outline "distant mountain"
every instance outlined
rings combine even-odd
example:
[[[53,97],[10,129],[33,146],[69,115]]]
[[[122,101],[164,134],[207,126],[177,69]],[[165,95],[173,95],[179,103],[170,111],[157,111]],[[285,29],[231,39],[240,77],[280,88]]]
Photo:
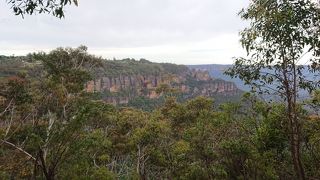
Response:
[[[179,65],[167,63],[154,63],[144,59],[137,60],[131,59],[123,59],[121,60],[103,60],[101,67],[94,69],[93,74],[93,80],[88,82],[84,85],[85,91],[93,93],[97,99],[120,106],[129,106],[139,108],[146,110],[151,110],[160,105],[164,102],[165,97],[170,96],[175,96],[178,101],[182,102],[198,96],[202,96],[214,98],[216,104],[238,100],[244,92],[234,83],[227,80],[230,79],[224,78],[222,70],[216,71],[210,71],[199,68],[190,68],[184,65]],[[32,77],[33,68],[37,66],[41,68],[40,62],[34,62],[26,57],[12,57],[0,56],[0,80],[21,73],[29,74]]]
[[[224,73],[227,69],[232,67],[233,65],[210,64],[205,64],[203,65],[188,65],[189,69],[193,69],[197,70],[208,71],[208,72],[212,78],[217,79],[221,79],[226,81],[230,81],[236,84],[236,86],[240,89],[244,91],[250,91],[251,89],[249,85],[245,85],[243,81],[241,79],[237,78],[232,78],[229,76],[224,74]],[[302,72],[307,78],[308,80],[313,81],[319,81],[319,76],[311,73],[305,68]],[[305,90],[300,90],[299,93],[299,98],[301,99],[305,99],[310,97],[309,93]],[[265,95],[267,96],[263,96],[263,98],[268,99],[280,99],[276,96],[272,95]],[[277,88],[275,84],[270,85],[274,88]],[[272,71],[270,70],[265,70],[268,71]]]
[[[154,105],[158,105],[163,101],[163,97],[169,94],[171,96],[173,95],[177,97],[179,101],[184,101],[197,96],[213,97],[218,105],[223,102],[238,100],[243,92],[232,82],[217,78],[212,77],[206,70],[196,69],[191,69],[184,65],[180,65],[165,63],[155,63],[145,60],[124,59],[122,60],[107,60],[103,62],[103,67],[96,71],[95,79],[87,83],[86,88],[87,92],[95,92],[100,93],[102,99],[107,102],[117,105],[127,105],[137,107],[147,107],[146,104]]]
[[[201,65],[186,65],[191,69],[201,70],[204,71],[208,71],[208,72],[212,78],[217,79],[222,79],[222,80],[234,82],[238,88],[244,91],[250,91],[250,86],[246,85],[244,85],[243,81],[238,78],[232,78],[229,76],[224,74],[224,73],[227,69],[232,67],[232,65],[211,64],[210,64],[205,64]]]

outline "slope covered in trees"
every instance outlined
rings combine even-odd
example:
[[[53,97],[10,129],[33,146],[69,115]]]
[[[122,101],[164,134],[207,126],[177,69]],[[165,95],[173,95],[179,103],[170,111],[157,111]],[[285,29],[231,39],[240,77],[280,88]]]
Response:
[[[75,49],[58,49],[46,54],[37,54],[28,56],[28,61],[23,62],[26,68],[13,76],[9,73],[1,82],[1,126],[0,176],[4,179],[16,178],[65,179],[79,179],[83,178],[94,179],[136,178],[141,179],[204,179],[292,179],[296,176],[290,153],[290,131],[287,127],[286,104],[277,103],[270,104],[257,99],[254,95],[246,94],[239,103],[228,103],[214,106],[214,100],[200,97],[179,104],[175,96],[166,96],[164,104],[149,112],[127,107],[116,107],[96,98],[92,93],[85,91],[84,84],[94,77],[97,68],[101,67],[103,60],[94,56],[87,54],[85,46]],[[304,121],[301,131],[301,155],[306,176],[312,178],[319,177],[320,152],[319,139],[320,118],[318,114],[310,113],[300,105],[296,115]],[[317,111],[319,107],[319,93],[315,93],[312,100],[306,103]]]
[[[144,59],[136,60],[132,59],[114,60],[109,60],[101,59],[99,66],[92,68],[91,71],[92,79],[84,84],[86,91],[95,94],[97,98],[109,103],[119,106],[128,106],[150,111],[163,104],[166,96],[173,96],[177,97],[178,101],[182,102],[197,96],[203,96],[216,99],[216,105],[225,102],[239,100],[243,91],[239,90],[234,83],[218,79],[212,78],[207,71],[189,69],[186,65],[178,65],[166,63],[153,63]],[[20,73],[28,73],[30,77],[37,76],[37,74],[33,74],[34,69],[41,68],[43,63],[37,59],[39,55],[30,55],[26,56],[16,57],[8,57],[4,56],[0,59],[1,69],[0,78],[11,76]],[[56,49],[62,54],[67,52],[69,49]],[[72,55],[77,56],[74,52]],[[86,49],[86,47],[79,47],[82,48]]]
[[[126,60],[106,63],[102,59],[87,53],[87,48],[82,46],[76,49],[68,48],[59,48],[48,53],[41,53],[20,57],[9,58],[1,56],[1,65],[0,104],[0,179],[184,179],[320,179],[320,102],[319,81],[306,78],[301,72],[305,69],[318,78],[320,67],[320,8],[316,1],[302,0],[254,0],[240,14],[243,19],[250,21],[250,26],[241,32],[241,42],[249,55],[244,58],[237,58],[233,67],[228,70],[227,74],[239,78],[252,87],[253,92],[244,94],[239,102],[221,104],[217,106],[212,98],[198,97],[181,102],[176,94],[179,82],[188,82],[190,87],[199,88],[208,82],[197,79],[204,76],[185,72],[185,67],[166,64],[154,64],[144,60],[138,61]],[[150,111],[127,107],[114,106],[102,100],[96,94],[104,87],[114,92],[120,92],[122,85],[115,87],[95,82],[104,78],[117,78],[124,76],[142,76],[144,81],[146,74],[150,73],[154,76],[160,76],[164,71],[175,81],[161,84],[155,90],[157,94],[162,94],[164,103]],[[278,102],[268,102],[255,96],[258,94],[276,94],[282,99]],[[298,101],[300,90],[307,90],[310,94],[310,99]],[[304,55],[311,54],[307,67],[298,63]],[[182,74],[193,77],[184,81],[178,76]],[[88,88],[88,82],[93,82],[93,89]],[[106,66],[112,66],[109,72],[104,71]],[[148,88],[148,80],[141,83]],[[145,101],[146,96],[141,96],[139,101]],[[265,69],[272,70],[265,73]],[[273,89],[272,84],[278,87]]]

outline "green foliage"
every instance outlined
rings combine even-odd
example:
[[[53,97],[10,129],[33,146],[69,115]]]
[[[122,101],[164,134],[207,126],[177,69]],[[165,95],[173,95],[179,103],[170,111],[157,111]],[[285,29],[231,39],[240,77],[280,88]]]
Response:
[[[319,58],[319,45],[320,41],[318,32],[320,19],[319,7],[313,2],[309,0],[300,0],[288,1],[284,0],[278,1],[253,1],[248,8],[241,11],[240,16],[245,20],[251,21],[250,27],[245,29],[241,33],[241,44],[246,49],[249,58],[237,58],[234,66],[226,73],[232,76],[237,77],[243,80],[248,84],[252,85],[254,90],[266,93],[274,92],[275,89],[281,92],[285,91],[283,84],[286,77],[284,77],[286,73],[291,74],[296,73],[300,77],[296,79],[296,87],[312,91],[318,84],[314,81],[310,81],[312,75],[317,71],[317,65]],[[306,53],[315,57],[307,60],[311,66],[296,65]],[[274,89],[270,88],[266,89],[265,86],[271,87],[272,83]],[[292,84],[294,79],[289,79]],[[294,78],[288,75],[288,78]],[[310,74],[306,73],[307,70]]]
[[[71,147],[80,140],[78,132],[82,129],[93,114],[92,105],[81,93],[83,88],[83,84],[89,79],[90,67],[95,66],[99,59],[87,54],[85,47],[80,47],[76,49],[58,49],[47,54],[42,53],[33,55],[34,58],[40,60],[38,77],[33,77],[32,73],[9,78],[5,83],[1,93],[4,101],[1,105],[1,109],[4,110],[1,114],[4,124],[2,128],[1,138],[2,143],[12,148],[23,154],[33,161],[29,163],[35,163],[33,174],[25,172],[20,174],[20,177],[43,176],[49,179],[55,177],[59,167],[71,157],[70,155],[76,152]],[[16,175],[12,174],[13,178]],[[33,167],[27,167],[26,169]]]
[[[24,73],[30,69],[31,67],[32,69],[32,64],[30,64],[27,62],[23,60],[26,58],[22,57],[13,57],[1,56],[0,61],[0,76],[1,78],[5,77],[9,77],[15,75],[16,75],[19,73]]]
[[[146,112],[131,108],[116,108],[101,101],[92,100],[86,96],[81,97],[81,92],[74,101],[69,101],[68,110],[65,117],[59,109],[60,105],[46,104],[41,108],[49,108],[51,113],[43,113],[41,123],[34,125],[27,122],[12,133],[8,141],[14,143],[25,142],[24,150],[36,156],[39,150],[46,152],[47,166],[52,167],[51,161],[58,163],[53,177],[60,179],[88,179],[143,178],[154,179],[158,178],[187,179],[267,179],[292,178],[292,173],[289,146],[286,136],[287,131],[284,119],[285,115],[285,106],[276,103],[271,106],[248,94],[244,97],[241,103],[234,104],[230,103],[222,105],[218,108],[214,108],[212,100],[200,97],[179,104],[174,97],[169,97],[162,106],[151,112]],[[3,177],[11,176],[24,178],[35,176],[42,178],[47,177],[40,169],[36,168],[31,160],[27,160],[28,164],[22,162],[24,154],[13,150],[9,147],[2,147],[0,154],[0,167]],[[319,145],[318,121],[311,121],[304,127],[306,134],[306,150],[303,158],[310,164],[307,169],[308,176],[318,177]],[[48,134],[48,127],[51,118],[55,121]],[[53,85],[48,92],[57,91]],[[15,156],[8,156],[9,152]],[[23,103],[16,106],[22,107]],[[35,101],[40,97],[34,97]],[[51,76],[44,76],[50,79]],[[23,102],[29,104],[27,100]]]
[[[311,0],[286,0],[272,1],[259,0],[250,2],[249,8],[241,10],[240,15],[244,20],[250,21],[250,27],[246,28],[240,33],[242,46],[247,50],[247,58],[237,58],[233,67],[229,69],[226,73],[234,77],[238,77],[251,86],[253,92],[257,92],[264,95],[272,93],[278,95],[284,102],[286,116],[284,116],[286,128],[287,138],[290,142],[291,155],[295,174],[297,178],[302,180],[306,179],[302,154],[302,146],[301,139],[303,130],[301,129],[306,120],[300,117],[302,113],[298,100],[299,96],[299,90],[306,90],[310,93],[319,88],[319,81],[310,79],[317,79],[319,71],[320,43],[319,28],[320,30],[320,12],[319,3]],[[268,127],[260,129],[260,136],[262,137],[266,135],[270,138],[280,140],[283,138],[277,136],[281,133],[277,131],[277,127]],[[309,64],[308,66],[302,66],[300,60],[304,58],[306,54],[310,54],[311,58],[306,58],[305,62]],[[269,142],[264,146],[278,146]],[[270,128],[274,130],[266,130]]]
[[[21,15],[22,17],[27,14],[28,15],[36,14],[37,13],[41,14],[44,13],[51,14],[56,17],[60,18],[64,17],[64,7],[67,5],[73,4],[78,5],[78,1],[76,0],[40,0],[36,1],[28,0],[24,1],[8,0],[8,4],[10,4],[13,11],[15,15]]]
[[[104,77],[116,77],[128,75],[154,75],[154,76],[162,74],[173,74],[177,75],[182,74],[188,71],[188,67],[182,65],[178,65],[166,63],[153,63],[149,61],[143,59],[137,60],[127,58],[129,59],[115,60],[107,60],[103,61],[103,67],[96,69],[96,72],[97,76]]]
[[[295,179],[291,154],[286,107],[284,103],[267,103],[250,93],[245,94],[239,102],[227,103],[216,106],[215,101],[210,98],[198,97],[184,101],[172,95],[166,95],[161,99],[149,99],[139,97],[129,102],[129,106],[114,106],[101,101],[97,95],[85,92],[83,84],[96,74],[95,70],[102,64],[100,59],[88,54],[85,46],[76,49],[60,48],[47,54],[43,53],[28,55],[33,62],[37,62],[32,72],[22,73],[13,77],[7,77],[1,82],[0,99],[0,141],[0,178],[33,179]],[[296,108],[298,117],[305,122],[301,128],[302,155],[306,177],[315,178],[320,176],[319,115],[309,113],[318,112],[319,104],[317,91],[311,100],[305,102],[305,106],[300,105]],[[159,92],[171,91],[169,86],[161,86]],[[145,60],[140,60],[142,64],[155,65]],[[138,63],[127,59],[128,63]],[[152,110],[147,108],[153,106]]]
[[[0,69],[0,80],[4,81],[6,77],[19,74],[26,74],[34,78],[44,76],[42,68],[46,68],[50,73],[50,80],[47,89],[51,88],[56,84],[67,83],[62,81],[68,80],[67,85],[65,90],[71,91],[77,91],[83,88],[82,82],[87,83],[87,80],[92,78],[96,80],[96,83],[100,83],[101,91],[88,95],[109,102],[117,103],[120,107],[122,106],[139,108],[144,110],[151,111],[155,109],[161,105],[166,97],[171,96],[176,97],[178,102],[184,102],[192,98],[202,95],[215,98],[215,105],[227,102],[240,100],[242,92],[236,89],[233,93],[216,92],[216,89],[208,90],[212,85],[220,83],[223,84],[225,81],[218,79],[213,80],[201,81],[190,75],[191,72],[187,66],[164,63],[155,63],[142,59],[138,61],[133,59],[115,60],[105,60],[89,55],[86,51],[87,49],[84,45],[76,49],[68,48],[59,48],[55,50],[50,54],[36,53],[26,55],[28,56],[14,57],[9,57],[3,56],[0,61],[1,65],[4,65]],[[107,88],[105,88],[106,82],[112,78],[116,79],[116,86],[121,86],[116,92],[112,92]],[[147,82],[140,82],[146,79],[153,81],[153,76],[155,80],[153,82],[156,87],[147,87]],[[87,63],[81,68],[77,68],[77,64],[82,64],[75,59],[82,59]],[[125,88],[121,83],[121,78],[125,78]],[[63,87],[56,87],[63,94]],[[151,94],[159,97],[146,98]],[[61,59],[58,62],[53,59]],[[83,71],[85,67],[89,71]],[[128,82],[133,86],[128,86]],[[111,86],[115,85],[113,81]],[[206,93],[202,94],[205,89]],[[105,79],[102,84],[102,79]]]
[[[139,96],[139,97],[134,98],[130,100],[129,101],[127,105],[124,106],[126,106],[135,108],[144,110],[145,111],[149,111],[149,112],[155,109],[156,109],[161,106],[164,102],[164,98],[162,97],[154,99],[151,99],[143,96]]]

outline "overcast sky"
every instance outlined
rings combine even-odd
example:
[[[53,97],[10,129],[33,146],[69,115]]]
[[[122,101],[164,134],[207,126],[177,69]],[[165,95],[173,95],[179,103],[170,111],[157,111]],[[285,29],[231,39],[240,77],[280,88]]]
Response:
[[[240,56],[244,54],[239,43],[238,32],[245,27],[246,23],[237,16],[238,11],[249,3],[245,0],[79,0],[79,7],[71,6],[66,9],[64,20],[47,15],[39,15],[27,16],[23,19],[19,16],[15,16],[6,1],[2,0],[0,4],[0,54],[9,55],[20,55],[36,51],[48,51],[60,46],[67,46],[76,47],[82,44],[88,46],[89,52],[107,58],[124,58],[128,57],[137,59],[144,58],[156,62],[168,62],[180,64],[228,64],[233,62],[232,57]]]

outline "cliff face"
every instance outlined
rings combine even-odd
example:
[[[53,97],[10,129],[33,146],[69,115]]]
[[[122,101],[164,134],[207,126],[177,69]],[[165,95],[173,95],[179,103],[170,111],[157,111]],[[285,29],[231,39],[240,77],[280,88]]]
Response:
[[[181,69],[181,66],[165,64],[164,68],[161,67],[162,64],[151,63],[153,64],[160,65],[160,70],[156,72],[144,73],[146,72],[138,73],[140,72],[118,74],[118,75],[113,74],[111,75],[101,74],[97,76],[95,80],[91,81],[86,84],[86,92],[99,92],[103,94],[102,99],[108,103],[117,104],[126,104],[133,98],[142,96],[147,98],[154,99],[158,98],[163,95],[164,92],[160,92],[159,88],[164,85],[178,93],[182,94],[186,97],[205,96],[209,97],[220,96],[230,96],[238,94],[239,90],[234,83],[211,78],[207,71],[186,69],[177,71],[173,68]],[[150,62],[148,62],[148,66],[150,66]],[[104,70],[108,71],[108,67]]]
[[[97,92],[106,91],[115,92],[119,92],[123,90],[133,89],[136,90],[146,89],[150,89],[158,87],[159,84],[169,84],[173,82],[174,82],[178,83],[181,79],[177,78],[177,79],[168,80],[167,77],[160,75],[155,76],[153,75],[134,75],[130,76],[108,77],[103,77],[87,83],[87,91],[90,92],[96,91]]]
[[[156,88],[161,84],[179,83],[181,79],[177,78],[170,80],[164,75],[138,75],[124,76],[120,75],[119,77],[102,77],[95,80],[87,83],[86,88],[87,92],[101,92],[111,94],[103,100],[111,103],[118,104],[128,103],[129,99],[138,96],[145,96],[149,98],[157,98],[160,96],[156,92]]]
[[[199,81],[208,81],[212,79],[209,74],[208,71],[205,71],[192,69],[191,72],[191,76],[195,79]]]

